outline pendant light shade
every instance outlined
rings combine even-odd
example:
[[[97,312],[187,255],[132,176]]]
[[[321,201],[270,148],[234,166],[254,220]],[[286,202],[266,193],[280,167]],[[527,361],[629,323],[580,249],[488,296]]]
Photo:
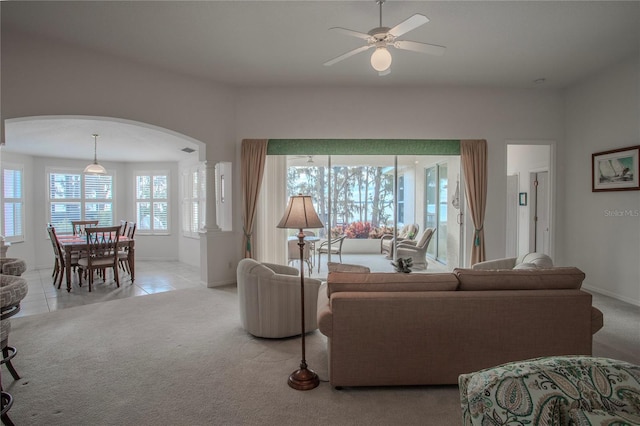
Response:
[[[84,173],[89,174],[106,174],[106,169],[101,165],[97,161],[97,140],[98,134],[93,134],[94,140],[94,161],[90,164],[85,167]]]

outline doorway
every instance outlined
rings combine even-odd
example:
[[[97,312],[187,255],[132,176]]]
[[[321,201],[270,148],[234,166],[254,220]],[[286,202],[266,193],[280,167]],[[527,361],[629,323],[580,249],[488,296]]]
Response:
[[[527,143],[507,143],[506,198],[506,224],[505,257],[515,257],[531,252],[542,252],[552,257],[553,245],[552,213],[554,209],[553,202],[553,171],[551,165],[551,142],[546,141],[535,144]]]

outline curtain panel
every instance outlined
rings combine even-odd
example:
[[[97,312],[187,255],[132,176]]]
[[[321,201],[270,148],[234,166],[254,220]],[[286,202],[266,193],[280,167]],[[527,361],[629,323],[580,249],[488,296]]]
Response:
[[[241,147],[241,176],[243,211],[243,236],[244,258],[253,258],[254,254],[252,243],[253,232],[255,223],[257,203],[263,177],[268,143],[268,139],[243,139]]]
[[[486,205],[487,187],[487,144],[486,140],[461,140],[460,144],[461,154],[461,161],[466,183],[465,187],[467,202],[474,226],[474,235],[471,253],[471,265],[485,260],[484,222]]]

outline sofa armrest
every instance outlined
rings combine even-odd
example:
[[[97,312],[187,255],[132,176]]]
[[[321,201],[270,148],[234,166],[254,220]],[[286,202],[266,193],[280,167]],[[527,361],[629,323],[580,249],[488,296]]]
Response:
[[[269,263],[261,263],[265,266],[266,266],[277,274],[297,276],[299,273],[298,269],[286,265],[282,265]]]
[[[325,283],[320,289],[318,297],[317,313],[318,327],[321,333],[327,337],[331,338],[333,333],[333,315],[331,310],[330,301],[325,288]]]

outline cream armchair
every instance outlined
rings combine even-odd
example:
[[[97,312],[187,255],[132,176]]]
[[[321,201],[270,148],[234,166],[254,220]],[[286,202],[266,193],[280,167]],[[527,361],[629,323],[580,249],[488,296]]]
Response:
[[[397,244],[397,258],[412,258],[413,262],[413,267],[417,269],[427,269],[428,263],[426,259],[426,253],[430,242],[435,232],[435,228],[426,228],[418,241],[404,241]]]
[[[269,338],[279,338],[300,335],[301,329],[300,277],[297,269],[292,267],[259,262],[252,259],[242,259],[239,263],[237,269],[237,283],[240,314],[242,325],[246,331],[255,336]],[[317,307],[318,293],[321,282],[316,279],[305,277],[304,283],[305,293],[305,331],[309,332],[317,329]]]

